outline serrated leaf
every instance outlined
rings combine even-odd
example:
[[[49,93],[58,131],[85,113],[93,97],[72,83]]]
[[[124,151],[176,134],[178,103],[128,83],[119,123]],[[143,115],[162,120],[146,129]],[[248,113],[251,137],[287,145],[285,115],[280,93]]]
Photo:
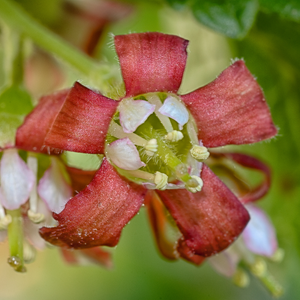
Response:
[[[25,116],[31,111],[33,107],[31,102],[31,98],[27,91],[23,88],[19,86],[15,85],[10,85],[12,86],[4,87],[0,93],[0,147],[10,147],[14,145],[15,135],[17,128],[21,125],[23,121]]]
[[[219,32],[229,37],[234,38],[242,38],[246,36],[252,25],[255,19],[256,13],[258,8],[258,4],[256,0],[248,0],[244,1],[240,0],[236,1],[224,0],[217,0],[211,1],[207,0],[195,1],[191,6],[192,11],[197,20],[214,30]]]
[[[271,0],[259,0],[261,8],[267,11],[268,12],[273,12],[277,13],[282,17],[288,18],[288,19],[296,21],[300,21],[300,1],[296,0],[275,0],[277,1]]]

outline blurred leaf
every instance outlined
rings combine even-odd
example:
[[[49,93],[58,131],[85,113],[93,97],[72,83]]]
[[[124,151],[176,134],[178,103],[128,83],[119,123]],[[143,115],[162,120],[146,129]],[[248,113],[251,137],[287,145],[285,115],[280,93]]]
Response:
[[[176,10],[181,10],[185,8],[187,6],[188,2],[191,2],[188,0],[166,0],[166,1],[170,6]]]
[[[261,8],[269,12],[275,12],[279,14],[281,16],[296,21],[300,21],[300,2],[297,0],[288,0],[290,1],[284,0],[275,0],[277,1],[271,0],[259,0]]]
[[[16,129],[21,125],[23,121],[25,116],[31,111],[33,107],[31,102],[31,98],[25,89],[16,85],[12,85],[8,87],[4,87],[0,93],[0,147],[9,146],[13,146],[15,137]]]
[[[258,7],[257,0],[239,0],[235,1],[225,0],[217,0],[211,1],[207,0],[201,1],[197,1],[191,6],[193,13],[197,20],[214,30],[215,30],[229,37],[234,38],[241,38],[246,35],[253,24]]]
[[[38,20],[44,24],[49,25],[55,25],[59,21],[62,16],[63,0],[53,0],[45,2],[46,1],[34,0],[16,0],[28,13]]]
[[[252,151],[266,158],[273,170],[273,192],[269,195],[272,215],[282,246],[289,247],[294,246],[300,254],[300,241],[299,237],[300,227],[299,213],[300,201],[299,179],[300,175],[300,146],[299,131],[300,101],[300,62],[299,58],[300,46],[300,24],[285,20],[274,14],[270,15],[261,13],[257,16],[257,21],[253,29],[244,41],[234,43],[237,55],[244,58],[248,67],[257,78],[264,91],[267,101],[270,106],[274,122],[279,128],[279,134],[274,141],[253,146]]]
[[[197,20],[208,27],[229,37],[234,38],[243,38],[249,31],[255,19],[258,8],[258,2],[255,0],[238,0],[234,1],[226,0],[203,0],[199,1],[183,0],[165,0],[169,5],[175,9],[182,9],[186,7],[189,7]]]

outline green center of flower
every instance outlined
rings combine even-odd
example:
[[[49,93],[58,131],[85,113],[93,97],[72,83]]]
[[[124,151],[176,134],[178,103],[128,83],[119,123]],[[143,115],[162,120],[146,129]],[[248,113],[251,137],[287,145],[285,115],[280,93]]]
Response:
[[[121,175],[136,183],[141,184],[150,189],[174,189],[185,188],[192,192],[200,191],[203,185],[200,175],[202,166],[201,162],[210,155],[206,148],[200,145],[197,136],[197,128],[193,118],[178,96],[174,94],[162,93],[149,93],[132,98],[126,98],[121,101],[110,125],[106,139],[106,156],[115,167]]]

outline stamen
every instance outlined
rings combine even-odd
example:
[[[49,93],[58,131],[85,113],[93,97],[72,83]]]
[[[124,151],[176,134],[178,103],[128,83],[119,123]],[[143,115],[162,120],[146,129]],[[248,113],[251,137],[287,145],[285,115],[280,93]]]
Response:
[[[186,183],[186,189],[193,193],[195,193],[201,190],[203,186],[203,182],[201,178],[197,176],[191,176],[191,180],[190,178]]]
[[[116,123],[114,122],[112,122],[109,129],[109,133],[113,136],[119,139],[128,138],[132,141],[131,142],[135,144],[136,145],[144,147],[147,145],[148,141],[138,135],[134,133],[126,133],[124,132],[122,127]]]
[[[147,142],[147,143],[145,147],[145,153],[149,156],[153,156],[157,150],[158,146],[157,141],[156,139],[152,139],[148,141]]]
[[[37,211],[38,199],[37,189],[36,180],[31,191],[29,201],[29,209],[27,213],[30,220],[35,223],[39,223],[43,221],[45,217],[42,213],[38,213]],[[29,152],[27,160],[27,164],[29,168],[33,173],[35,177],[36,179],[37,177],[37,173],[38,167],[37,158],[35,154]]]
[[[11,223],[12,219],[10,215],[7,215],[6,216],[5,211],[2,205],[0,203],[0,230],[8,229],[7,228],[7,226]]]
[[[40,223],[45,220],[45,218],[44,214],[36,212],[31,211],[33,210],[28,210],[27,214],[29,219],[34,223],[38,224],[39,223]]]
[[[193,121],[189,121],[187,124],[187,131],[192,143],[193,144],[197,145],[199,143],[197,134],[195,126]],[[190,120],[192,119],[190,116]]]
[[[272,261],[277,262],[281,262],[283,259],[285,255],[285,253],[283,249],[279,248],[275,251],[275,252],[270,258]]]
[[[127,174],[130,175],[130,176],[146,180],[154,183],[154,181],[155,175],[151,173],[145,171],[139,170],[125,170],[127,171],[123,173]]]
[[[24,241],[24,262],[26,263],[30,263],[34,261],[36,257],[36,249],[26,241]]]
[[[7,229],[8,225],[12,222],[12,219],[10,215],[6,215],[0,219],[0,230],[4,230]]]
[[[168,176],[165,174],[157,171],[155,174],[154,182],[156,185],[156,189],[163,190],[165,190],[168,183]]]
[[[233,282],[239,287],[244,288],[248,286],[249,286],[250,280],[249,276],[243,269],[239,268],[238,268],[233,276]]]
[[[168,181],[168,176],[165,174],[157,171],[155,174],[150,173],[140,170],[132,170],[134,171],[128,170],[130,171],[126,171],[126,175],[127,174],[134,177],[146,180],[155,184],[155,189],[163,190],[167,187]]]
[[[163,137],[167,140],[170,140],[172,142],[176,142],[182,139],[183,137],[183,136],[182,132],[176,130],[172,130],[174,131],[170,132],[166,135]]]
[[[206,147],[197,145],[193,145],[192,150],[191,148],[190,152],[193,158],[201,162],[208,158],[210,154],[207,149]]]
[[[257,258],[254,263],[250,266],[251,270],[252,273],[257,276],[260,277],[264,276],[267,270],[267,266],[265,261],[261,258]]]
[[[282,295],[283,291],[282,287],[269,272],[267,268],[266,262],[261,258],[257,258],[254,264],[250,265],[250,269],[253,275],[255,275],[266,287],[274,297],[278,297]]]

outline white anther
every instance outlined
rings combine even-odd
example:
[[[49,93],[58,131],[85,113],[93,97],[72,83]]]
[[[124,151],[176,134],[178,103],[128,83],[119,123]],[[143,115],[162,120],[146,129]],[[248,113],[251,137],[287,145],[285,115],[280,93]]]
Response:
[[[157,141],[156,139],[152,139],[146,142],[148,143],[145,146],[145,151],[146,149],[145,153],[149,156],[153,156],[157,151],[158,145],[157,146]]]
[[[192,150],[191,148],[190,152],[193,158],[201,162],[208,158],[210,154],[207,149],[206,147],[197,145],[193,145]]]
[[[8,225],[12,222],[12,217],[10,215],[6,215],[0,219],[0,230],[7,229]]]
[[[43,221],[45,218],[44,214],[35,212],[31,211],[33,210],[28,210],[28,214],[27,212],[28,217],[33,223],[37,223],[37,224]]]
[[[175,130],[174,130],[170,132],[166,135],[163,137],[167,140],[170,140],[172,142],[176,142],[182,139],[183,137],[183,136],[182,132]]]
[[[203,186],[203,182],[201,178],[197,176],[191,176],[192,180],[191,178],[186,184],[186,189],[191,192],[194,193],[201,191],[201,190]]]
[[[156,189],[163,190],[165,190],[167,186],[168,182],[168,176],[165,174],[157,171],[155,174],[154,181],[154,182],[156,185]]]

